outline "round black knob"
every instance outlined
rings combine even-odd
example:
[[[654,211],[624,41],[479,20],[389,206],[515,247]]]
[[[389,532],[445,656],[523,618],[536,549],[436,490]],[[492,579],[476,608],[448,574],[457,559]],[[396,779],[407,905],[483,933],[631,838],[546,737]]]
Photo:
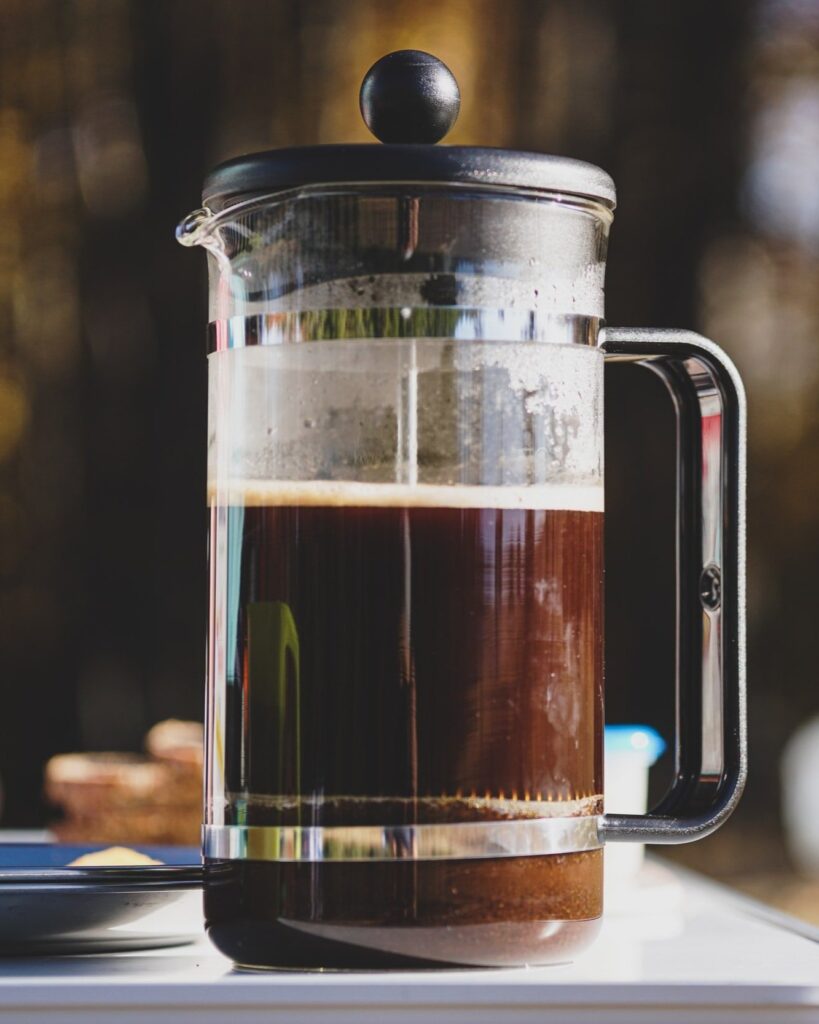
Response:
[[[445,136],[456,120],[460,107],[460,94],[456,80],[446,65],[430,54],[416,50],[402,50],[388,54],[373,65],[364,77],[360,93],[360,109],[365,122],[372,133],[383,143],[435,143]]]

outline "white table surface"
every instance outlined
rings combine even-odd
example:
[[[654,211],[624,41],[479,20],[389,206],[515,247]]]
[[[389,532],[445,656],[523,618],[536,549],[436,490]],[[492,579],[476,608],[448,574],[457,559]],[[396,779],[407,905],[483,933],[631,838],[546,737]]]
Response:
[[[669,870],[656,861],[648,864],[636,888],[613,887],[602,932],[595,946],[571,965],[541,968],[354,973],[238,972],[202,938],[197,944],[165,950],[107,955],[0,960],[0,1019],[70,1024],[77,1022],[261,1022],[364,1024],[368,1022],[501,1024],[505,1022],[575,1022],[579,1024],[655,1024],[819,1021],[819,931],[687,873]],[[186,912],[198,920],[198,893]]]

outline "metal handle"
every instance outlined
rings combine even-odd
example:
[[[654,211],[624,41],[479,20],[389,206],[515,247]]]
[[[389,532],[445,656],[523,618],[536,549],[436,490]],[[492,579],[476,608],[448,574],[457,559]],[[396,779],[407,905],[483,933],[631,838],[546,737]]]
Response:
[[[676,749],[674,781],[660,803],[647,815],[604,814],[599,828],[603,840],[678,843],[693,841],[715,830],[733,811],[741,795],[747,771],[745,670],[745,552],[746,406],[743,385],[733,364],[713,342],[688,331],[608,328],[601,332],[601,344],[607,359],[636,362],[661,376],[673,399],[677,415],[677,512]]]

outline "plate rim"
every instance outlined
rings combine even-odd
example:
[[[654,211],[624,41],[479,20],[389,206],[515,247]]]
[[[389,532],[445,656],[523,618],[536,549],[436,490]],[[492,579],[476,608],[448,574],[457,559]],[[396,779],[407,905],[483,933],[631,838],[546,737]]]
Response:
[[[41,863],[0,867],[0,892],[8,893],[13,890],[21,892],[43,887],[108,891],[120,886],[125,890],[139,891],[153,888],[165,890],[194,888],[203,884],[203,864],[201,859],[177,863],[114,865],[49,866]],[[58,850],[62,847],[90,852],[106,848],[105,843],[80,843],[22,842],[0,845],[0,858],[2,858],[2,846],[13,847],[19,852],[30,850],[33,858],[38,850]],[[158,852],[163,849],[163,844],[137,844],[132,848]],[[185,846],[175,848],[192,852],[196,847]]]

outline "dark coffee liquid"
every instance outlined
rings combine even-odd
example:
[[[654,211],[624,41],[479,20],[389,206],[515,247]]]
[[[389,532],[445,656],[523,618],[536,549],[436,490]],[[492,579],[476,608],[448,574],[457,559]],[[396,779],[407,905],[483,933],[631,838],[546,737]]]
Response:
[[[602,787],[602,513],[580,509],[488,508],[394,503],[366,504],[352,491],[323,504],[306,490],[298,503],[283,503],[281,494],[244,494],[246,504],[212,509],[213,557],[226,559],[224,595],[212,598],[224,620],[226,674],[225,753],[226,824],[303,825],[416,824],[599,813]],[[209,866],[205,905],[208,928],[217,945],[241,963],[275,966],[370,965],[403,958],[460,963],[521,963],[566,958],[587,936],[600,912],[602,854],[595,852],[488,860],[351,863],[214,862]],[[470,489],[453,489],[454,505]]]

